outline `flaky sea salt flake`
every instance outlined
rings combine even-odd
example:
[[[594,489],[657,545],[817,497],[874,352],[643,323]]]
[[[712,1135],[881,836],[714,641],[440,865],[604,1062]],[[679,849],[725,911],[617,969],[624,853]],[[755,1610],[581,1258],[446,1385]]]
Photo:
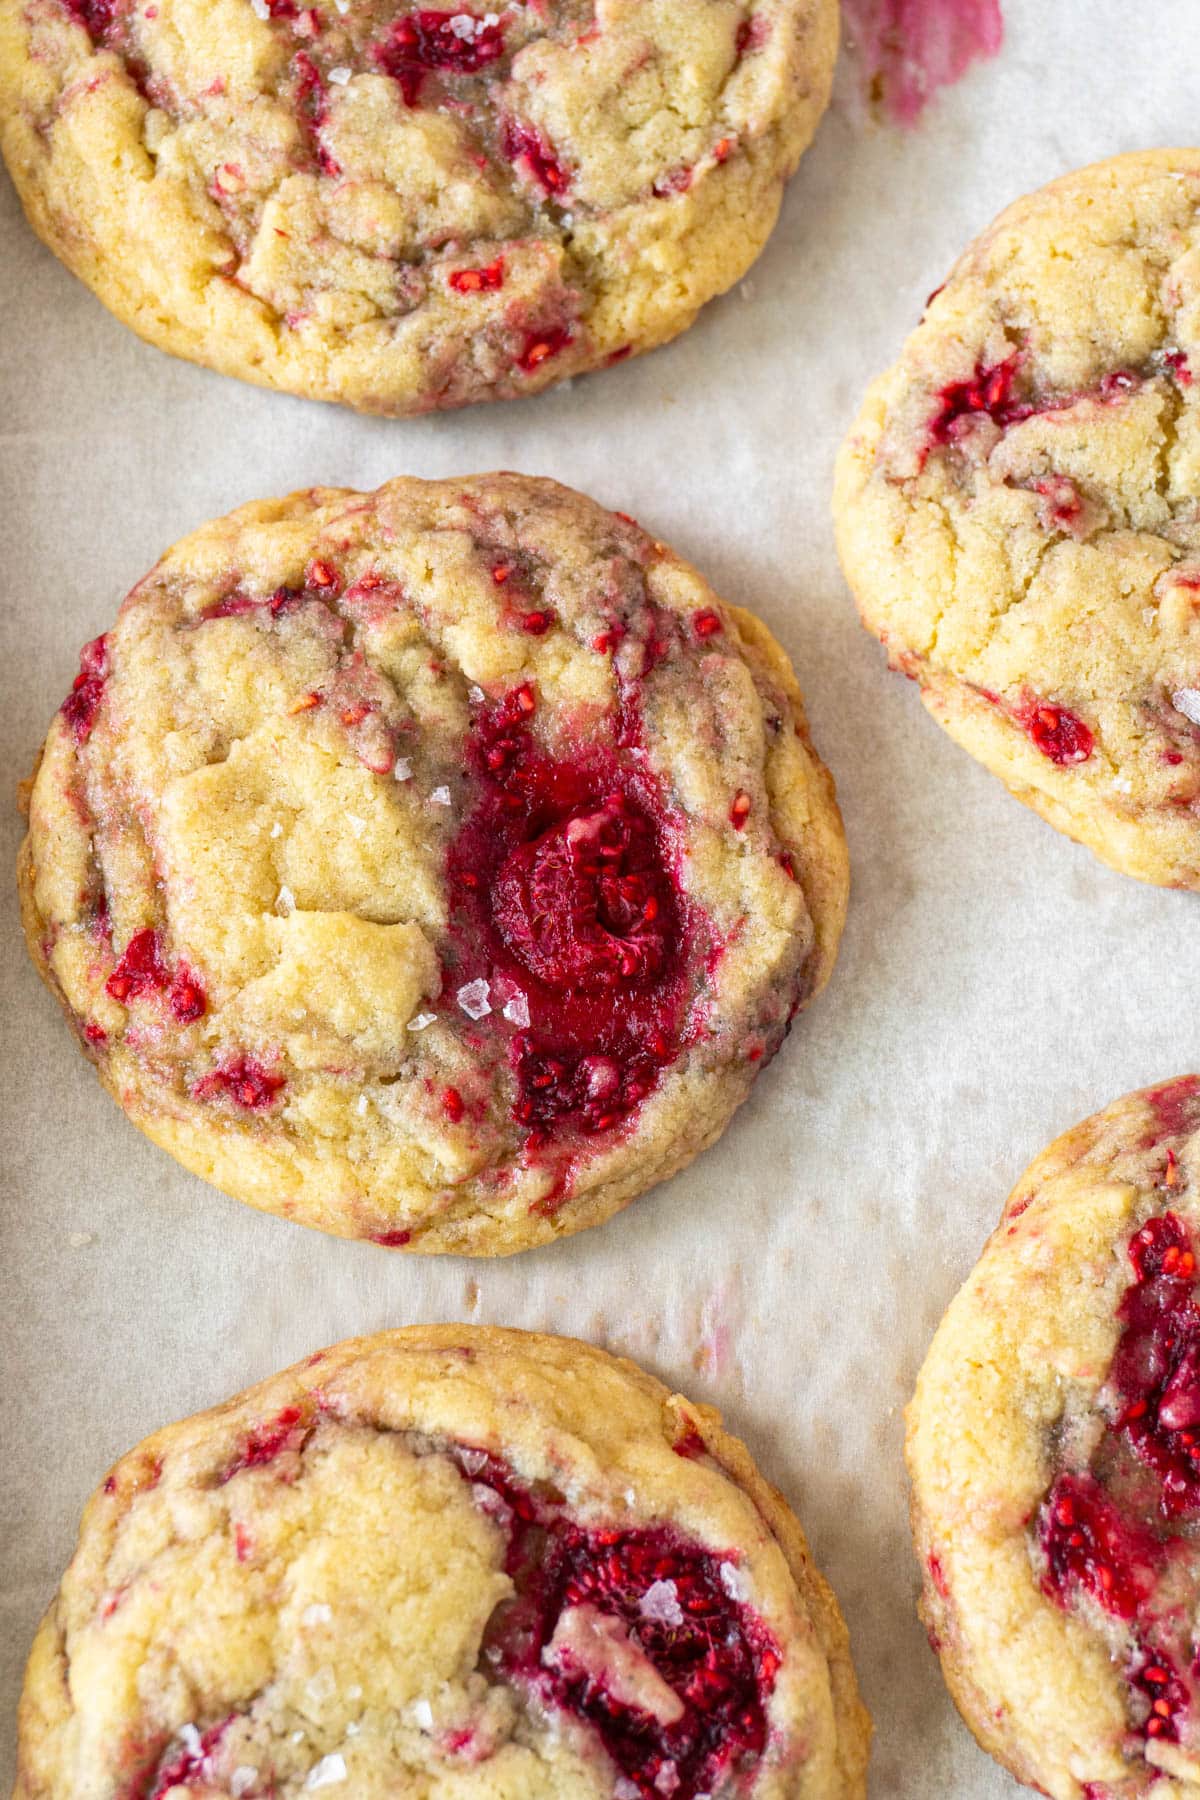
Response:
[[[344,1757],[339,1752],[334,1752],[321,1759],[310,1772],[305,1783],[306,1789],[313,1790],[340,1783],[346,1780],[346,1766]]]
[[[256,1786],[259,1776],[258,1770],[249,1765],[239,1765],[233,1772],[230,1781],[230,1791],[235,1800],[239,1800]]]
[[[528,1000],[524,993],[518,991],[503,1006],[503,1017],[520,1029],[528,1028],[530,1024],[530,1014]]]
[[[295,893],[285,884],[280,887],[276,901],[276,912],[284,916],[289,916],[295,909]]]
[[[393,771],[395,779],[401,783],[412,779],[413,767],[411,758],[405,757],[398,757],[395,762]]]
[[[722,1586],[729,1597],[736,1601],[743,1601],[746,1597],[745,1583],[742,1574],[735,1565],[729,1562],[724,1562],[719,1565],[718,1575]]]
[[[325,1664],[306,1683],[306,1695],[318,1705],[332,1698],[336,1692],[336,1681],[332,1668]]]
[[[338,65],[330,69],[328,73],[328,79],[331,84],[342,86],[348,85],[352,76],[351,69],[343,65]]]
[[[492,1009],[490,1002],[490,985],[487,980],[480,978],[462,986],[457,990],[456,999],[461,1010],[471,1019],[477,1021],[491,1013]]]
[[[682,1624],[684,1615],[679,1600],[676,1584],[667,1578],[654,1581],[639,1601],[638,1609],[641,1617],[652,1623],[657,1623],[673,1628]]]
[[[408,1031],[422,1031],[426,1029],[436,1021],[436,1013],[422,1012],[415,1015],[409,1022],[407,1027]]]
[[[452,799],[449,787],[444,785],[436,788],[432,791],[429,797],[432,804],[448,807],[452,806]]]
[[[434,1717],[431,1704],[428,1699],[419,1698],[413,1703],[412,1710],[414,1721],[423,1732],[431,1732],[434,1727]]]
[[[1171,697],[1173,707],[1193,723],[1200,725],[1200,689],[1186,687],[1175,691]]]

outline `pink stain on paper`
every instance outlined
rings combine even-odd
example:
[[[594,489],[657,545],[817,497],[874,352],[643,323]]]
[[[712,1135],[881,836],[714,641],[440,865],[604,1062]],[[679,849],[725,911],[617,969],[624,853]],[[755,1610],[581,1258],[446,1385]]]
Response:
[[[958,82],[976,60],[997,54],[1002,44],[1003,28],[1000,0],[842,0],[848,38],[861,63],[863,82],[869,101],[903,126],[913,126],[939,89]]]
[[[691,1359],[696,1372],[721,1381],[731,1372],[735,1360],[737,1331],[740,1320],[740,1272],[736,1268],[729,1278],[702,1298],[696,1329],[697,1342]]]

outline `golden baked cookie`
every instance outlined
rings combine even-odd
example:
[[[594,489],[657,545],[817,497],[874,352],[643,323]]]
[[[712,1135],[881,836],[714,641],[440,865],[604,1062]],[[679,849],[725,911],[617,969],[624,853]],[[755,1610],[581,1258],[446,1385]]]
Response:
[[[1160,885],[1200,887],[1200,314],[1200,149],[1129,154],[1071,175],[1011,206],[968,250],[932,301],[896,366],[873,385],[839,458],[835,507],[842,561],[867,627],[884,642],[891,664],[918,682],[931,715],[1026,803],[1121,871]]]
[[[402,414],[526,394],[665,342],[747,271],[773,228],[784,189],[828,101],[837,37],[837,0],[518,0],[506,6],[420,7],[384,0],[0,0],[0,145],[35,230],[116,315],[155,346],[254,382],[375,412]]]
[[[138,1126],[191,1169],[250,1203],[331,1231],[422,1251],[510,1252],[600,1221],[714,1141],[833,964],[847,900],[847,856],[831,780],[811,748],[793,672],[768,631],[633,522],[551,482],[499,475],[456,481],[395,480],[372,495],[321,489],[246,507],[184,539],[129,595],[111,632],[84,649],[79,676],[51,728],[32,789],[20,878],[29,948],[110,1090]]]
[[[211,1411],[159,1431],[119,1461],[86,1508],[77,1551],[33,1646],[20,1713],[18,1800],[176,1800],[204,1795],[280,1800],[328,1788],[332,1800],[736,1800],[863,1800],[870,1726],[857,1694],[844,1623],[793,1515],[710,1408],[695,1407],[631,1365],[578,1342],[511,1331],[445,1325],[395,1331],[338,1345]]]
[[[946,1313],[921,1372],[907,1421],[914,1532],[923,1568],[922,1612],[955,1700],[978,1741],[1020,1779],[1056,1800],[1196,1800],[1200,1793],[1200,1130],[1200,1077],[1192,1075],[1126,1097],[1058,1139],[1020,1180],[975,1270]]]

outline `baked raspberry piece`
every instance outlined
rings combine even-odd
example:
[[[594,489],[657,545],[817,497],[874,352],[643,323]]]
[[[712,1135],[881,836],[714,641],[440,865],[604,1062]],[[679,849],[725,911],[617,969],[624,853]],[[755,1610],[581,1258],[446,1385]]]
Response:
[[[831,783],[810,745],[794,676],[773,639],[638,526],[552,484],[507,476],[444,483],[394,482],[373,496],[317,491],[221,519],[174,549],[132,594],[112,631],[91,646],[49,736],[33,789],[21,880],[30,948],[105,1082],[142,1130],[237,1197],[324,1229],[414,1251],[509,1252],[597,1222],[688,1161],[720,1132],[831,967],[846,902],[846,856]]]
[[[1079,172],[1013,204],[966,252],[930,304],[895,366],[871,387],[839,458],[835,502],[841,558],[866,626],[884,645],[891,665],[916,681],[929,712],[1020,799],[1118,869],[1159,885],[1200,888],[1200,512],[1190,451],[1200,399],[1191,374],[1197,353],[1200,152],[1163,150],[1120,157]]]
[[[829,100],[838,29],[838,0],[743,0],[672,7],[644,0],[597,8],[588,0],[548,0],[493,9],[485,0],[353,0],[229,0],[221,11],[114,0],[0,0],[7,50],[0,67],[0,146],[36,230],[117,316],[160,348],[267,386],[385,414],[409,414],[531,394],[667,342],[746,273],[771,234],[784,189]],[[171,206],[143,205],[146,158],[173,181]]]
[[[1127,1097],[1068,1133],[1040,1157],[1022,1180],[974,1273],[946,1314],[922,1371],[909,1416],[908,1457],[914,1492],[914,1530],[926,1575],[922,1610],[956,1701],[979,1741],[1023,1781],[1060,1800],[1139,1800],[1192,1789],[1200,1769],[1200,1550],[1196,1533],[1200,1505],[1200,1078],[1188,1076]]]
[[[21,1722],[17,1792],[55,1800],[174,1800],[185,1793],[292,1800],[327,1786],[351,1794],[435,1792],[439,1785],[511,1800],[536,1792],[548,1800],[699,1800],[705,1795],[754,1800],[864,1800],[869,1723],[858,1699],[843,1621],[792,1514],[709,1407],[701,1411],[636,1369],[584,1344],[508,1331],[434,1325],[338,1345],[212,1411],[162,1430],[114,1467],[85,1515],[79,1548],[30,1658]],[[1149,1693],[1162,1670],[1150,1663],[1137,1676]],[[695,1455],[676,1455],[678,1441],[696,1439]]]

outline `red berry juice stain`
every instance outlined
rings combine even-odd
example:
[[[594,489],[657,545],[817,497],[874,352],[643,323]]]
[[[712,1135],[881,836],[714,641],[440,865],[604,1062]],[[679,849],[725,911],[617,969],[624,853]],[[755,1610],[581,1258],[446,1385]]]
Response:
[[[271,1107],[286,1084],[284,1077],[270,1071],[254,1058],[247,1055],[239,1055],[219,1065],[198,1081],[192,1089],[193,1097],[199,1099],[225,1098],[246,1111],[263,1111]]]
[[[570,184],[570,174],[548,141],[533,126],[511,119],[504,122],[501,133],[501,150],[508,161],[537,184],[549,198],[565,194]]]
[[[90,736],[103,692],[108,673],[107,640],[105,636],[101,636],[86,644],[80,654],[79,672],[68,695],[60,709],[77,745],[82,745]]]
[[[396,20],[387,39],[373,49],[376,62],[399,86],[406,106],[418,105],[426,76],[431,72],[449,76],[474,75],[504,55],[503,26],[498,22],[485,24],[481,18],[469,12],[419,9]]]
[[[165,961],[160,935],[154,929],[144,929],[132,937],[105,985],[109,996],[126,1005],[133,999],[150,994],[163,994],[176,1021],[188,1025],[203,1016],[207,1009],[207,1001],[203,988],[195,975],[181,963],[172,971]]]
[[[998,54],[1004,37],[1000,0],[842,0],[847,40],[859,59],[862,89],[871,105],[902,126],[913,127],[940,89],[957,83],[976,61]]]

